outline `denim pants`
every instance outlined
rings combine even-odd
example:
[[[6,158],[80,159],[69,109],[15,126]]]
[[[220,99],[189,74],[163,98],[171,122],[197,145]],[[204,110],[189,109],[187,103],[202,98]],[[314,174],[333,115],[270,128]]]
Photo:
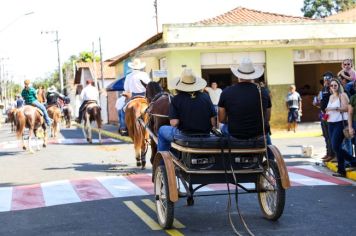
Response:
[[[51,121],[49,117],[46,109],[44,105],[37,100],[36,100],[31,104],[33,105],[40,109],[42,112],[43,113],[46,124],[49,126],[51,125]]]
[[[349,161],[353,167],[354,166],[356,165],[356,161],[352,155],[351,155],[341,147],[344,139],[343,130],[343,122],[341,121],[338,122],[329,122],[328,125],[330,138],[333,150],[335,151],[337,157],[338,163],[338,172],[341,173],[345,173],[345,160]]]
[[[329,135],[328,122],[324,120],[321,120],[321,126],[322,132],[325,142],[326,146],[327,156],[334,157],[335,157],[335,153],[333,149],[331,144],[331,140]]]
[[[119,121],[119,125],[120,129],[126,129],[125,116],[125,114],[124,109],[120,109],[118,112]]]
[[[165,125],[160,127],[158,133],[158,143],[157,150],[160,151],[169,151],[169,150],[171,146],[171,142],[173,141],[174,135],[179,134],[180,132],[177,127],[169,126]]]

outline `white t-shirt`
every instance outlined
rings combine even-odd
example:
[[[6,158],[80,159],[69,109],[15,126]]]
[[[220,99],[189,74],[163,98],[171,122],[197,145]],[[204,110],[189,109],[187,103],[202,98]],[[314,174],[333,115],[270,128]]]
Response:
[[[146,91],[145,87],[144,87],[140,81],[141,81],[146,84],[147,84],[151,81],[147,73],[142,71],[137,70],[133,70],[130,74],[127,75],[125,81],[124,86],[124,90],[128,92],[135,93],[142,93]]]
[[[99,92],[98,92],[97,88],[89,84],[83,89],[80,96],[82,101],[84,101],[93,100],[98,101],[99,96]]]
[[[219,88],[215,89],[215,90],[210,87],[207,87],[206,90],[208,93],[213,104],[214,105],[218,105],[218,104],[222,90]]]
[[[118,98],[116,102],[115,106],[117,110],[118,111],[122,109],[124,107],[126,98],[125,96],[122,96]]]

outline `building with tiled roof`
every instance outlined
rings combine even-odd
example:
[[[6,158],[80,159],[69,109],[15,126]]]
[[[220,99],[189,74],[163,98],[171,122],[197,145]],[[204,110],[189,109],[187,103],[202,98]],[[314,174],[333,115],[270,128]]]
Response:
[[[93,62],[77,62],[76,65],[76,70],[74,83],[76,84],[85,83],[86,78],[83,78],[82,75],[86,76],[90,76],[93,80],[96,76],[97,81],[101,80],[101,63],[96,61],[95,66]],[[115,70],[114,68],[109,66],[111,62],[107,61],[103,62],[103,76],[104,80],[110,80],[111,84],[112,80],[116,78],[115,74]],[[84,70],[86,70],[90,73],[85,74]]]
[[[238,24],[245,23],[249,24],[254,23],[278,23],[282,22],[286,23],[291,22],[311,22],[315,21],[314,19],[303,17],[290,16],[281,14],[260,11],[241,7],[238,7],[221,15],[211,18],[203,20],[198,22],[199,23],[207,25],[216,24]]]
[[[238,7],[221,15],[189,24],[163,24],[162,34],[157,34],[111,63],[116,68],[122,66],[136,56],[144,60],[149,58],[155,61],[156,67],[151,69],[166,72],[167,78],[161,78],[162,84],[167,84],[168,89],[175,89],[174,78],[180,75],[182,67],[189,67],[199,76],[207,80],[208,84],[216,81],[221,88],[234,84],[236,80],[229,67],[236,65],[245,57],[249,57],[254,63],[261,65],[265,68],[264,79],[271,91],[273,111],[271,119],[271,127],[283,127],[286,122],[286,109],[284,99],[290,85],[294,83],[302,95],[303,107],[303,114],[302,121],[318,121],[318,109],[311,105],[313,97],[319,92],[321,75],[326,71],[331,71],[336,74],[340,69],[341,61],[346,58],[356,58],[356,30],[356,21],[345,20],[350,13],[341,13],[333,17],[343,18],[343,21],[330,20],[326,19],[318,20],[309,18],[283,15]],[[116,72],[120,71],[122,74],[122,69],[117,69]]]
[[[325,18],[325,20],[342,21],[356,21],[356,7],[355,7],[351,9],[346,11],[335,14]]]

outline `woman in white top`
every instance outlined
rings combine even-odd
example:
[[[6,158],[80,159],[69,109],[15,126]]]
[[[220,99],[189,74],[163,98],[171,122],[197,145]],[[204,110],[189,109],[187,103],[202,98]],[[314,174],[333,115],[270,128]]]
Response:
[[[327,107],[325,110],[328,115],[328,122],[329,136],[331,141],[332,147],[336,154],[338,162],[338,171],[333,176],[344,177],[346,176],[345,163],[345,159],[349,161],[352,166],[356,166],[356,159],[343,149],[342,148],[342,143],[344,138],[343,129],[348,119],[348,106],[349,100],[347,96],[343,91],[343,87],[339,81],[335,79],[331,79],[330,86],[332,94],[330,97]]]

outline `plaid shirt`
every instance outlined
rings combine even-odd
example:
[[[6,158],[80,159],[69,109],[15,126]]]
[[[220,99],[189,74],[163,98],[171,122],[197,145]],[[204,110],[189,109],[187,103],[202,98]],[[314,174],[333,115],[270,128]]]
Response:
[[[37,100],[36,93],[35,89],[31,87],[28,89],[23,89],[21,95],[25,101],[26,106],[27,105],[30,105],[35,101]]]

